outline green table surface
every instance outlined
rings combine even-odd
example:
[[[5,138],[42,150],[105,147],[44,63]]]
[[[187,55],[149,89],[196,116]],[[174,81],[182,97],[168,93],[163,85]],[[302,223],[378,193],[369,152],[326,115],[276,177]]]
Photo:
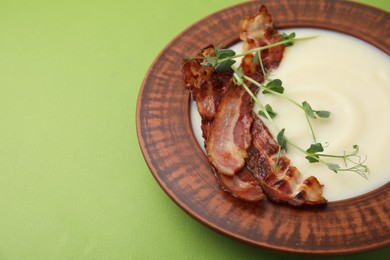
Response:
[[[172,202],[155,181],[144,160],[138,143],[136,131],[136,103],[142,80],[153,60],[172,38],[196,21],[220,9],[242,2],[238,0],[204,0],[184,1],[176,0],[142,1],[128,0],[82,1],[78,0],[52,1],[22,1],[0,0],[0,259],[253,259],[284,259],[286,256],[244,244],[221,235],[194,220]],[[383,259],[390,254],[389,247],[371,252],[335,259]],[[388,10],[390,6],[389,0],[361,1]],[[307,257],[289,256],[290,259],[302,259]]]

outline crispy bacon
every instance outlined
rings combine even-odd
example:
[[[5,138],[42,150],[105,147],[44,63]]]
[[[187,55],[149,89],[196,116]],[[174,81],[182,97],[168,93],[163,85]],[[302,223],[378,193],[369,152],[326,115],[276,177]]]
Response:
[[[211,66],[203,66],[199,64],[205,60],[193,59],[189,61],[185,61],[182,71],[183,71],[185,86],[191,90],[193,99],[196,103],[198,111],[201,117],[202,121],[201,125],[203,137],[206,141],[208,139],[209,131],[222,97],[233,75],[232,69],[225,72],[216,73]],[[214,46],[208,46],[200,51],[195,58],[202,58],[206,56],[214,57]]]
[[[260,181],[262,187],[268,198],[276,202],[286,203],[295,206],[306,204],[312,205],[325,203],[326,201],[322,196],[322,187],[316,178],[312,176],[300,182],[300,173],[296,167],[290,165],[290,160],[283,155],[278,159],[279,146],[263,122],[257,115],[253,115],[254,120],[251,131],[251,135],[253,140],[253,144],[249,152],[249,157],[246,163],[247,166]],[[266,7],[262,6],[257,14],[251,17],[244,17],[240,25],[240,36],[244,43],[244,51],[269,44],[279,42],[281,37],[273,25],[272,19]],[[284,45],[280,45],[261,52],[262,62],[266,70],[273,69],[278,67],[282,58],[284,50]],[[244,57],[241,65],[243,69],[244,74],[259,81],[264,79],[260,73],[261,69],[259,62],[253,63],[253,54]]]
[[[241,20],[240,27],[240,38],[243,42],[243,52],[259,47],[274,43],[279,42],[281,37],[278,32],[274,26],[272,17],[269,13],[267,8],[263,5],[257,13],[253,16],[246,16]],[[284,50],[284,45],[280,45],[275,47],[261,51],[261,55],[263,64],[266,69],[272,69],[278,67],[282,58]],[[252,59],[246,58],[246,64],[251,63]],[[246,55],[252,58],[254,56],[252,55]],[[259,68],[259,63],[255,65]]]
[[[201,66],[202,59],[194,59],[184,63],[183,68],[184,81],[187,88],[191,89],[193,98],[197,105],[198,111],[202,119],[201,127],[206,149],[210,163],[216,166],[213,170],[217,178],[224,190],[230,193],[235,197],[248,201],[257,201],[263,199],[264,195],[258,180],[245,168],[243,168],[247,154],[246,150],[250,144],[250,129],[252,117],[247,118],[247,115],[251,115],[252,105],[249,97],[246,92],[239,87],[234,85],[232,81],[233,70],[229,70],[225,72],[216,73],[211,66]],[[214,158],[225,158],[225,164],[232,164],[234,155],[225,153],[220,148],[221,154],[218,150],[218,143],[227,150],[223,145],[228,143],[220,137],[231,136],[232,140],[228,144],[233,144],[235,148],[238,165],[232,165],[234,174],[230,174],[231,176],[222,173],[223,169],[214,160]],[[196,57],[199,58],[207,56],[213,56],[213,47],[209,46],[201,51]],[[223,123],[224,114],[232,112],[236,114],[234,123],[230,121],[231,117],[225,117],[229,120]],[[231,98],[242,104],[242,108],[230,105]],[[223,124],[231,125],[230,130],[224,129]],[[246,129],[243,136],[241,129]],[[216,115],[219,119],[215,122]]]
[[[224,190],[232,195],[237,198],[247,201],[260,201],[265,197],[258,179],[249,170],[246,166],[233,176],[230,176],[223,174],[215,172],[216,175],[221,186]]]
[[[247,161],[247,167],[260,180],[263,190],[272,201],[286,203],[295,206],[306,204],[309,205],[323,204],[327,201],[322,195],[322,187],[316,178],[311,176],[300,182],[300,173],[296,167],[290,165],[290,160],[283,155],[278,158],[279,146],[272,136],[268,129],[260,118],[256,117],[253,123],[251,132],[253,140],[253,145],[249,152],[250,155]]]
[[[247,150],[251,143],[250,129],[253,119],[251,112],[253,107],[250,97],[242,87],[238,86],[231,82],[219,106],[206,144],[206,148],[210,161],[217,171],[226,175],[232,176],[243,168],[248,155]]]

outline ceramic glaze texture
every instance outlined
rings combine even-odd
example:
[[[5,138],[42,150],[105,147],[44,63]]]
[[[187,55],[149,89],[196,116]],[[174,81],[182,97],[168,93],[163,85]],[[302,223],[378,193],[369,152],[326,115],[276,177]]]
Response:
[[[160,54],[151,67],[143,83],[139,96],[137,111],[137,129],[141,149],[153,175],[164,190],[179,206],[196,219],[208,226],[226,235],[257,246],[279,251],[301,254],[318,254],[325,255],[348,254],[376,249],[390,244],[390,231],[389,202],[390,184],[386,183],[380,188],[361,196],[346,200],[329,203],[326,207],[305,209],[299,209],[272,203],[267,200],[257,203],[245,203],[234,198],[222,191],[216,181],[209,164],[193,135],[189,113],[190,94],[183,86],[179,61],[212,42],[223,42],[227,47],[238,40],[239,23],[243,15],[253,15],[261,5],[258,1],[252,1],[225,9],[208,17],[190,27],[172,41]],[[262,1],[268,8],[274,19],[277,28],[311,27],[328,29],[352,35],[370,43],[388,54],[390,53],[390,33],[387,29],[390,25],[390,14],[377,9],[351,2],[335,1],[280,1]]]

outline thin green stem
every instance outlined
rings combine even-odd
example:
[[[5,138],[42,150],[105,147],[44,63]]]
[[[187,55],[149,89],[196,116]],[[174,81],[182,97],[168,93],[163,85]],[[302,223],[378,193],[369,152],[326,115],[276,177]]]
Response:
[[[305,116],[309,126],[312,137],[314,142],[317,143],[316,138],[314,131],[314,130],[310,121],[310,119],[306,112],[305,111]]]
[[[259,60],[260,67],[261,67],[264,79],[265,82],[267,75],[268,74],[266,74],[264,66],[262,60],[261,55],[261,51],[259,51],[261,50],[257,51],[257,53]]]
[[[255,52],[264,50],[272,48],[277,46],[286,44],[287,43],[291,43],[313,39],[319,37],[317,36],[309,36],[311,37],[306,37],[289,39],[281,41],[271,44],[252,49],[242,53],[232,56],[227,57],[223,59],[218,60],[217,63],[221,63],[235,58],[242,57]]]

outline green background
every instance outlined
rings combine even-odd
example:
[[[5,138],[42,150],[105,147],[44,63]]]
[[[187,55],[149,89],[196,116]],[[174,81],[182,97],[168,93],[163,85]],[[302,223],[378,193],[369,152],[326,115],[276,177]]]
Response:
[[[235,0],[205,0],[189,1],[171,0],[149,1],[74,1],[14,1],[0,0],[0,259],[256,259],[284,259],[284,256],[238,242],[225,237],[205,227],[187,215],[169,199],[155,181],[144,160],[137,141],[135,118],[138,93],[144,76],[153,60],[172,38],[196,21],[220,9],[243,1]],[[350,257],[340,257],[335,259],[383,259],[390,250],[387,248]],[[386,0],[368,2],[389,11],[390,2]],[[302,259],[303,257],[288,256],[292,259]]]

